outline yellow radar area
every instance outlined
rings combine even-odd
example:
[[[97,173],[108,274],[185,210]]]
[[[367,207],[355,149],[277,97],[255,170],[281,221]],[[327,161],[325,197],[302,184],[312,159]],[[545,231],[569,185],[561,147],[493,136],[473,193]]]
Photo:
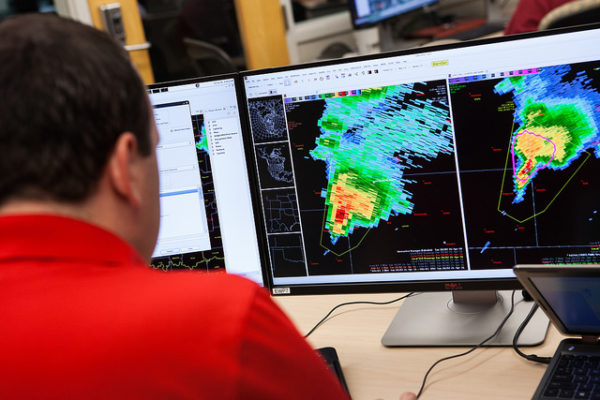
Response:
[[[514,137],[513,151],[522,161],[519,168],[516,167],[515,155],[513,155],[513,167],[516,187],[519,190],[526,186],[537,171],[546,167],[554,160],[560,147],[551,139],[543,135],[525,130],[517,133]],[[553,135],[554,140],[558,135]]]
[[[326,229],[335,235],[343,236],[347,236],[351,227],[351,222],[357,217],[369,221],[374,218],[375,204],[377,204],[377,192],[372,188],[358,182],[357,177],[346,174],[341,174],[331,187],[330,205],[327,216]]]

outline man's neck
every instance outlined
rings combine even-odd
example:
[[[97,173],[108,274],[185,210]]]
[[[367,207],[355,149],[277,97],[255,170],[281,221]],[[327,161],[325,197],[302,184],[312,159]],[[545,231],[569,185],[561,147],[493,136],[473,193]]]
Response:
[[[84,204],[65,204],[53,201],[27,200],[12,200],[0,206],[0,216],[7,215],[40,214],[60,215],[88,221],[92,222],[90,214]]]
[[[115,196],[110,190],[98,190],[82,201],[75,203],[60,202],[47,199],[37,199],[16,198],[8,201],[0,206],[0,216],[15,215],[55,215],[77,219],[100,227],[113,233],[129,243],[149,262],[152,253],[151,251],[142,252],[146,248],[140,245],[139,232],[136,228],[139,218],[135,214],[135,210],[119,196]]]

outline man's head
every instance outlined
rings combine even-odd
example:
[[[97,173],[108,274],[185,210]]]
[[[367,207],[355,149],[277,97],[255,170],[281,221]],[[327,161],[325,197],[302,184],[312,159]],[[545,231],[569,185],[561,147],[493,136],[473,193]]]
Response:
[[[43,202],[76,208],[92,200],[101,216],[90,215],[92,222],[101,217],[107,221],[104,225],[130,241],[148,259],[156,238],[149,238],[158,228],[158,195],[155,151],[156,133],[145,88],[123,48],[104,33],[77,22],[52,16],[31,14],[6,20],[0,24],[0,131],[0,206],[22,202]],[[137,222],[145,224],[146,233],[135,232],[136,227],[112,227],[109,220],[120,221],[124,224]],[[118,215],[122,210],[135,214],[131,220]],[[129,237],[143,235],[147,237]]]

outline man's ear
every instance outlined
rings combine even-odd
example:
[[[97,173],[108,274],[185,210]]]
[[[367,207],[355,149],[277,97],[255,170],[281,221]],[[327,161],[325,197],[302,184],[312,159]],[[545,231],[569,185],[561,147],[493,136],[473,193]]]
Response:
[[[120,135],[114,147],[109,159],[107,166],[108,170],[107,173],[109,181],[112,187],[118,195],[135,206],[139,205],[141,201],[141,194],[138,187],[138,179],[136,167],[140,158],[138,150],[138,141],[134,134],[130,132],[125,132]]]

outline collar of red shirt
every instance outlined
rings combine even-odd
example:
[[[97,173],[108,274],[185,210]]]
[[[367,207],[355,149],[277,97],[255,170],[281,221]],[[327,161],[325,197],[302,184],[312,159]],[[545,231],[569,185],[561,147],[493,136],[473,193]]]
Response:
[[[87,261],[112,265],[123,264],[144,264],[143,259],[135,249],[122,239],[107,230],[80,220],[56,215],[12,215],[0,217],[0,262],[9,260],[43,259]]]

